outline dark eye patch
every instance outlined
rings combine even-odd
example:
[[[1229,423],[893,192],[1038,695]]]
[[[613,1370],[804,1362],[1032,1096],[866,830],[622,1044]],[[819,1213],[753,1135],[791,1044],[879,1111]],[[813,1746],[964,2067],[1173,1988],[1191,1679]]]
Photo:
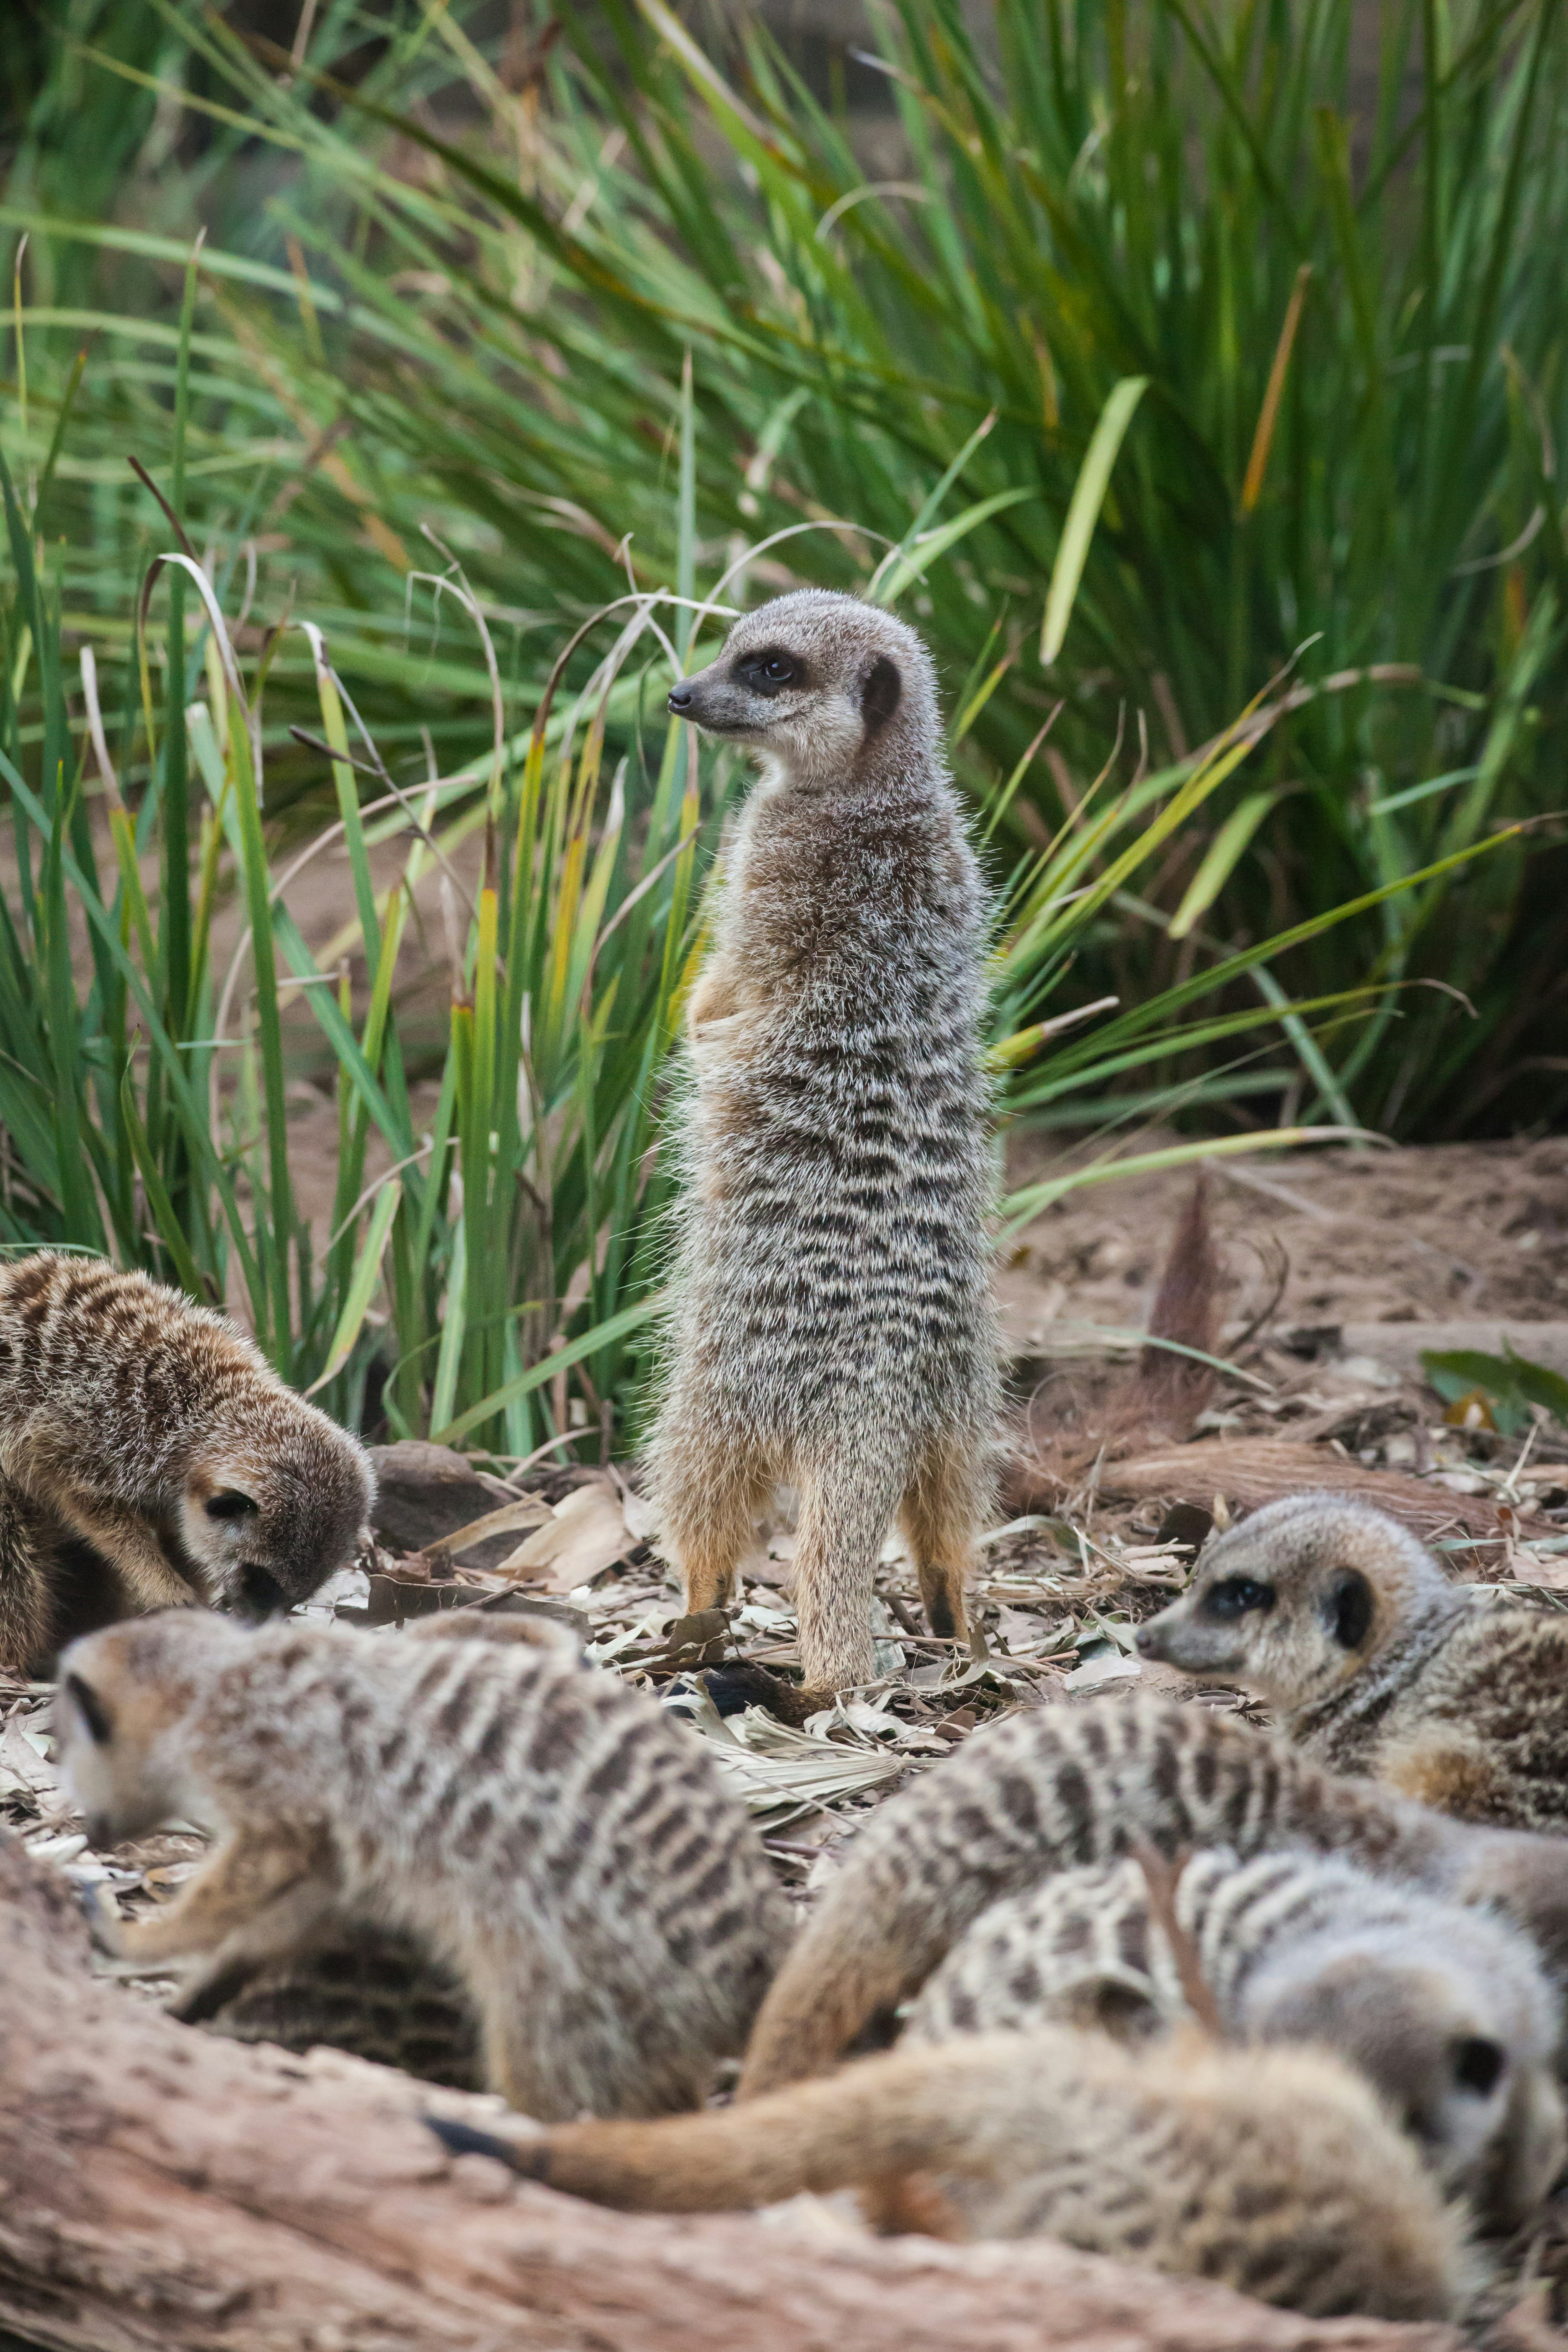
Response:
[[[1203,1607],[1205,1613],[1226,1619],[1234,1618],[1250,1612],[1265,1613],[1273,1608],[1276,1597],[1273,1587],[1258,1580],[1237,1577],[1216,1583],[1205,1597]]]
[[[1504,2051],[1496,2042],[1482,2036],[1463,2037],[1455,2046],[1453,2055],[1455,2079],[1461,2087],[1479,2096],[1490,2096],[1504,2069]]]
[[[93,1742],[99,1745],[107,1744],[111,1736],[112,1727],[110,1716],[98,1695],[80,1675],[73,1672],[67,1676],[66,1687]]]
[[[1327,1626],[1336,1642],[1348,1650],[1359,1648],[1368,1636],[1373,1615],[1373,1592],[1366,1578],[1356,1570],[1344,1570],[1333,1580],[1326,1597],[1323,1612]]]
[[[251,1497],[236,1489],[217,1494],[207,1500],[205,1506],[206,1516],[216,1521],[233,1521],[256,1514],[258,1507]]]
[[[773,646],[741,656],[736,663],[736,674],[752,690],[765,697],[775,695],[789,687],[805,683],[806,675],[804,663],[781,646]]]

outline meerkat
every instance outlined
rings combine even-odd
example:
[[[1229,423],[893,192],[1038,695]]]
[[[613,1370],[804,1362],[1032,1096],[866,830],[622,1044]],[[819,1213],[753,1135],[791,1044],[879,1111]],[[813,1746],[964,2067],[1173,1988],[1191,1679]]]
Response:
[[[1540,2209],[1568,2149],[1553,2063],[1560,2028],[1559,2002],[1529,1938],[1500,1917],[1406,1885],[1377,1879],[1342,1857],[1279,1852],[1243,1864],[1226,1849],[1190,1855],[1174,1881],[1174,1919],[1213,2021],[1229,2042],[1310,2042],[1328,2047],[1366,2076],[1449,2193],[1461,2192],[1489,2226],[1511,2231]],[[1194,2021],[1194,1994],[1139,1859],[1066,1873],[985,1910],[922,1989],[904,2028],[904,2042],[946,2042],[968,2033],[1027,2032],[1045,2023],[1092,2022],[1130,2041],[1166,2034]]]
[[[284,1385],[251,1342],[229,1321],[139,1274],[120,1272],[100,1261],[42,1251],[0,1266],[0,1667],[17,1672],[45,1662],[61,1639],[69,1556],[89,1546],[116,1589],[120,1604],[103,1615],[204,1601],[258,1616],[289,1607],[353,1559],[371,1508],[374,1479],[357,1441]]]
[[[995,1177],[980,1038],[988,906],[940,745],[935,669],[921,639],[889,614],[844,594],[805,590],[776,600],[736,623],[717,661],[670,692],[671,712],[760,756],[763,773],[742,814],[717,908],[714,945],[687,1016],[692,1076],[683,1139],[687,1175],[666,1342],[667,1373],[648,1457],[666,1548],[683,1573],[689,1612],[723,1605],[773,1489],[788,1481],[800,1495],[795,1565],[801,1664],[808,1688],[842,1689],[873,1678],[870,1607],[876,1562],[889,1521],[902,1521],[932,1632],[963,1637],[965,1586],[994,1492],[999,1376],[986,1229]]]
[[[1126,1705],[1025,1710],[970,1737],[962,1749],[879,1807],[801,1933],[763,2004],[739,2085],[744,2097],[829,2067],[871,2021],[917,1993],[960,1937],[988,1906],[1066,1868],[1110,1862],[1142,1841],[1170,1860],[1187,1849],[1226,1843],[1243,1859],[1286,1847],[1347,1855],[1371,1869],[1470,1902],[1494,1904],[1534,1938],[1554,1979],[1568,1974],[1568,1840],[1465,1826],[1371,1781],[1337,1779],[1303,1755],[1226,1716],[1171,1701],[1141,1698]]]
[[[64,1656],[57,1717],[64,1776],[100,1848],[180,1817],[217,1832],[216,1851],[162,1913],[119,1931],[123,1956],[142,1962],[201,1956],[182,2006],[187,2017],[210,2014],[231,1987],[365,1918],[409,1936],[458,1978],[479,2016],[486,2083],[532,2116],[656,2113],[700,2099],[720,2058],[738,2051],[790,1932],[790,1913],[753,1828],[703,1745],[636,1689],[523,1638],[376,1638],[339,1627],[286,1623],[251,1630],[210,1613],[182,1611],[127,1622],[74,1643]]]
[[[245,1983],[214,1988],[218,1997],[184,2004],[186,2019],[226,2039],[272,2044],[298,2053],[323,2044],[450,2088],[475,2093],[485,2087],[478,2015],[454,1972],[438,1965],[412,1939],[364,1922],[321,1945],[261,1968]]]
[[[1547,1612],[1474,1601],[1470,1588],[1449,1580],[1408,1529],[1371,1507],[1328,1494],[1301,1494],[1268,1506],[1205,1547],[1184,1596],[1139,1630],[1141,1653],[1209,1680],[1235,1684],[1268,1703],[1289,1738],[1333,1770],[1368,1775],[1457,1818],[1516,1829],[1568,1831],[1568,1619]]]
[[[1363,2081],[1327,2051],[1233,2051],[1191,2039],[1136,2053],[1101,2035],[1060,2027],[893,2051],[738,2107],[648,2124],[579,2123],[514,2140],[433,2116],[426,2119],[450,2151],[486,2153],[550,2187],[628,2210],[688,2212],[761,2206],[802,2191],[863,2186],[879,2196],[889,2177],[934,2175],[933,2192],[904,2201],[942,2235],[1006,2240],[1047,2233],[1077,2247],[1171,2272],[1218,2280],[1263,2300],[1317,2316],[1355,2314],[1409,2319],[1457,2316],[1479,2281],[1461,2221]]]

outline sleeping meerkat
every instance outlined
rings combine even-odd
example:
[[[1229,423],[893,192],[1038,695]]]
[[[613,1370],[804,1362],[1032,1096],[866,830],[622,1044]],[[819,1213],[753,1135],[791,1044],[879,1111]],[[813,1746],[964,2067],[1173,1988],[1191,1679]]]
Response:
[[[1372,1870],[1473,1903],[1493,1904],[1532,1937],[1554,1978],[1568,1974],[1568,1840],[1468,1827],[1369,1781],[1334,1778],[1304,1755],[1224,1715],[1167,1700],[1138,1699],[1127,1704],[1026,1710],[972,1735],[963,1748],[884,1802],[857,1840],[786,1958],[757,2019],[740,2085],[743,2097],[830,2066],[872,2020],[914,1995],[975,1919],[999,1898],[1026,1891],[1062,1869],[1112,1861],[1143,1840],[1169,1860],[1186,1850],[1225,1843],[1244,1859],[1286,1848],[1343,1853]]]
[[[1233,1683],[1270,1705],[1289,1738],[1333,1770],[1367,1774],[1458,1818],[1521,1829],[1568,1830],[1568,1619],[1547,1612],[1474,1602],[1399,1523],[1367,1506],[1326,1494],[1301,1494],[1268,1506],[1205,1547],[1184,1595],[1138,1632],[1142,1654],[1213,1681]]]
[[[800,1496],[795,1568],[801,1662],[808,1689],[840,1689],[872,1679],[872,1577],[889,1521],[902,1518],[932,1631],[963,1636],[965,1580],[992,1497],[999,1381],[986,1225],[994,1179],[981,1047],[986,900],[940,748],[935,670],[920,638],[885,613],[844,595],[807,590],[780,598],[736,623],[717,661],[671,691],[670,710],[759,754],[763,772],[741,818],[716,918],[716,945],[691,998],[686,1191],[667,1346],[668,1373],[649,1456],[665,1541],[684,1576],[689,1612],[722,1605],[773,1487],[788,1480]]]
[[[287,1387],[234,1324],[138,1273],[121,1273],[100,1261],[41,1251],[0,1266],[0,1667],[19,1672],[44,1660],[59,1639],[70,1552],[90,1545],[115,1587],[121,1612],[204,1601],[258,1616],[289,1607],[353,1559],[370,1510],[374,1486],[366,1455],[354,1439]]]
[[[1479,2280],[1459,2219],[1363,2080],[1326,2050],[1225,2050],[1191,2036],[1146,2051],[1131,2051],[1102,2035],[1060,2027],[894,2051],[742,2105],[651,2124],[580,2123],[512,2139],[433,2116],[426,2121],[452,2152],[485,2152],[550,2187],[629,2210],[686,2212],[761,2206],[802,2191],[864,2186],[894,2227],[937,2227],[943,2236],[1010,2239],[1047,2233],[1073,2246],[1171,2272],[1221,2281],[1265,2301],[1318,2316],[1456,2317]],[[887,2198],[888,2182],[913,2174],[904,2208]]]
[[[1192,1854],[1175,1880],[1174,1914],[1225,2040],[1249,2043],[1310,2042],[1328,2047],[1367,2077],[1397,2123],[1411,2135],[1447,2192],[1461,2191],[1489,2226],[1512,2231],[1539,2210],[1565,2155],[1563,2100],[1553,2073],[1560,2006],[1530,1939],[1499,1916],[1368,1874],[1342,1857],[1280,1852],[1244,1864],[1224,1848]],[[902,2039],[924,2043],[1000,2031],[1028,2032],[1047,2022],[1097,2024],[1128,2041],[1168,2033],[1194,2020],[1179,1960],[1153,1903],[1144,1867],[1131,1859],[1100,1868],[1067,1871],[985,1911],[937,1969],[913,2006]]]
[[[124,1956],[139,1960],[203,1957],[181,2008],[193,2020],[213,2015],[232,1986],[363,1919],[408,1934],[458,1979],[479,2015],[486,2082],[533,2116],[652,2114],[700,2099],[719,2058],[738,2051],[790,1931],[790,1913],[749,1819],[701,1743],[637,1690],[527,1638],[383,1637],[327,1626],[285,1624],[250,1631],[207,1612],[180,1611],[128,1622],[75,1643],[64,1656],[57,1717],[64,1775],[100,1847],[180,1817],[217,1832],[215,1853],[164,1911],[120,1931]]]

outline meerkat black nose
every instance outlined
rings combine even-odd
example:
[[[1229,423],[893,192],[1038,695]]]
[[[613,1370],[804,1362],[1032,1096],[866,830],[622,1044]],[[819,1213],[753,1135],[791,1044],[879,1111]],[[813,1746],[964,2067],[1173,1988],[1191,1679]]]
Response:
[[[237,1612],[255,1622],[286,1612],[292,1604],[291,1597],[269,1572],[257,1563],[247,1563],[239,1570],[234,1602]]]
[[[1136,1648],[1142,1656],[1156,1661],[1165,1659],[1167,1653],[1165,1638],[1156,1620],[1138,1629],[1135,1637]]]
[[[682,683],[671,689],[668,698],[668,709],[679,715],[683,715],[689,711],[695,700],[690,685]]]

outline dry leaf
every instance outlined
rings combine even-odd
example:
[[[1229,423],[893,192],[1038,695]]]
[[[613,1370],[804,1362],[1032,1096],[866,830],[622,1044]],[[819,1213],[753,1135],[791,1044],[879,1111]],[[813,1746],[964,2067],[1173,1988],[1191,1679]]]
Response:
[[[1070,1690],[1082,1690],[1115,1681],[1137,1679],[1142,1672],[1141,1661],[1110,1650],[1089,1657],[1062,1678],[1062,1686]]]
[[[632,1544],[620,1498],[605,1485],[595,1484],[574,1488],[554,1509],[549,1519],[500,1564],[495,1573],[526,1582],[542,1582],[552,1591],[567,1592],[587,1582],[630,1550]]]

